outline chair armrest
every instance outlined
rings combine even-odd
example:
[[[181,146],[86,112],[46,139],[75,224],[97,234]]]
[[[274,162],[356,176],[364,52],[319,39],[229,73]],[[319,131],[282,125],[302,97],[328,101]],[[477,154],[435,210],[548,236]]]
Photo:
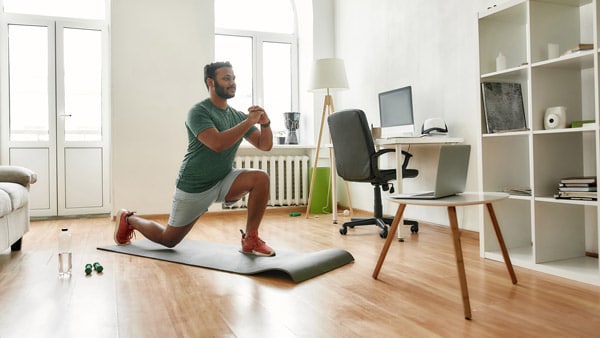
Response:
[[[402,165],[402,169],[405,170],[407,169],[408,165],[410,159],[413,155],[409,153],[406,151],[402,150],[402,154],[404,155],[404,160]]]
[[[27,187],[37,181],[37,174],[31,170],[27,168],[18,166],[6,165],[0,165],[0,182],[8,182],[17,183]]]
[[[371,164],[373,172],[379,173],[378,172],[380,171],[378,163],[378,158],[384,154],[392,152],[396,152],[394,148],[384,148],[376,152],[371,155]]]
[[[375,152],[372,156],[372,160],[376,160],[378,158],[382,155],[391,152],[395,152],[395,149],[391,148],[385,148]]]

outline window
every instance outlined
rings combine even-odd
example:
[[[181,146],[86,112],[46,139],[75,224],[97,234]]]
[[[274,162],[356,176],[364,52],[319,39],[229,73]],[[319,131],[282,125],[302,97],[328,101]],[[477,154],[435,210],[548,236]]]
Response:
[[[99,141],[102,135],[102,32],[99,30],[64,28],[64,49],[63,54],[64,60],[63,65],[64,87],[64,113],[70,118],[65,118],[65,141]]]
[[[60,118],[64,123],[64,141],[99,141],[102,136],[102,89],[103,81],[102,74],[103,60],[109,57],[103,49],[103,25],[99,25],[97,20],[82,20],[66,23],[55,17],[30,15],[32,13],[47,13],[46,9],[52,8],[51,13],[63,16],[80,14],[85,15],[89,14],[76,6],[65,8],[73,1],[67,0],[43,0],[55,6],[34,6],[39,0],[16,1],[12,0],[4,0],[5,7],[18,15],[6,15],[9,19],[6,28],[8,38],[1,43],[6,43],[8,52],[8,105],[10,141],[50,141],[53,127],[52,119]],[[104,0],[89,1],[98,4],[105,6]]]
[[[273,132],[286,131],[283,112],[298,111],[298,70],[296,17],[291,0],[215,0],[215,59],[219,61],[231,61],[235,71],[237,88],[236,97],[230,100],[231,106],[242,111],[254,104],[263,106],[269,115]]]
[[[9,80],[10,124],[10,136],[13,141],[49,141],[49,96],[47,87],[49,75],[48,64],[48,47],[47,27],[38,26],[10,25],[8,31],[10,40],[9,49],[9,70],[10,76]]]
[[[83,1],[79,0],[3,0],[4,10],[5,13],[12,13],[38,15],[48,16],[103,20],[106,20],[106,0],[87,0]]]
[[[295,14],[290,0],[215,0],[215,27],[220,28],[261,32],[268,32],[288,34],[295,34]]]

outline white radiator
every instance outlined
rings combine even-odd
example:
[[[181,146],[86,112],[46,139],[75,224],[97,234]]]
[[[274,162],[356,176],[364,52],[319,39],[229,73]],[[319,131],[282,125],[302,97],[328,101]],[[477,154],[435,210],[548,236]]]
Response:
[[[239,168],[251,168],[260,169],[266,171],[270,178],[270,195],[268,203],[269,206],[283,206],[306,205],[308,197],[308,188],[309,156],[239,156],[235,158],[234,167]],[[240,201],[229,208],[246,207],[247,201],[247,196]]]

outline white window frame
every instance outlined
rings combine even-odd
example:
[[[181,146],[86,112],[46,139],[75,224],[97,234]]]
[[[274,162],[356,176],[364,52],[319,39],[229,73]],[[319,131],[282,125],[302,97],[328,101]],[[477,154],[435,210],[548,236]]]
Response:
[[[264,102],[263,74],[263,59],[262,46],[264,42],[277,43],[286,43],[291,45],[291,72],[292,70],[291,85],[291,111],[298,111],[299,107],[298,64],[298,46],[296,34],[291,35],[274,33],[262,32],[239,30],[216,28],[215,35],[219,35],[241,37],[247,37],[252,39],[252,74],[253,98],[254,102]]]
[[[290,111],[295,112],[300,112],[300,78],[299,71],[298,22],[297,11],[295,1],[291,0],[287,0],[290,4],[293,14],[293,33],[282,33],[229,28],[215,27],[215,36],[227,36],[247,38],[251,38],[252,42],[252,100],[258,104],[264,103],[264,82],[263,75],[264,71],[263,64],[263,43],[280,43],[289,44],[291,48],[291,58],[290,62],[291,72],[291,93]],[[310,135],[306,132],[308,126],[301,123],[299,133]],[[309,137],[300,137],[299,144],[310,144]],[[282,112],[268,112],[270,116],[274,113],[284,113]],[[274,130],[275,133],[283,130]],[[214,60],[217,61],[227,61],[225,60]]]

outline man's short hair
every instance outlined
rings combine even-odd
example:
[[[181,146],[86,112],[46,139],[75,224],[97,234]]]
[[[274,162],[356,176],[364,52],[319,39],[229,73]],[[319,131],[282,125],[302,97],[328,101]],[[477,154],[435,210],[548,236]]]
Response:
[[[228,61],[224,61],[226,62],[215,62],[205,65],[204,70],[204,81],[207,88],[208,90],[208,85],[207,80],[208,78],[215,79],[216,73],[216,71],[220,68],[225,67],[232,68],[232,64]]]

